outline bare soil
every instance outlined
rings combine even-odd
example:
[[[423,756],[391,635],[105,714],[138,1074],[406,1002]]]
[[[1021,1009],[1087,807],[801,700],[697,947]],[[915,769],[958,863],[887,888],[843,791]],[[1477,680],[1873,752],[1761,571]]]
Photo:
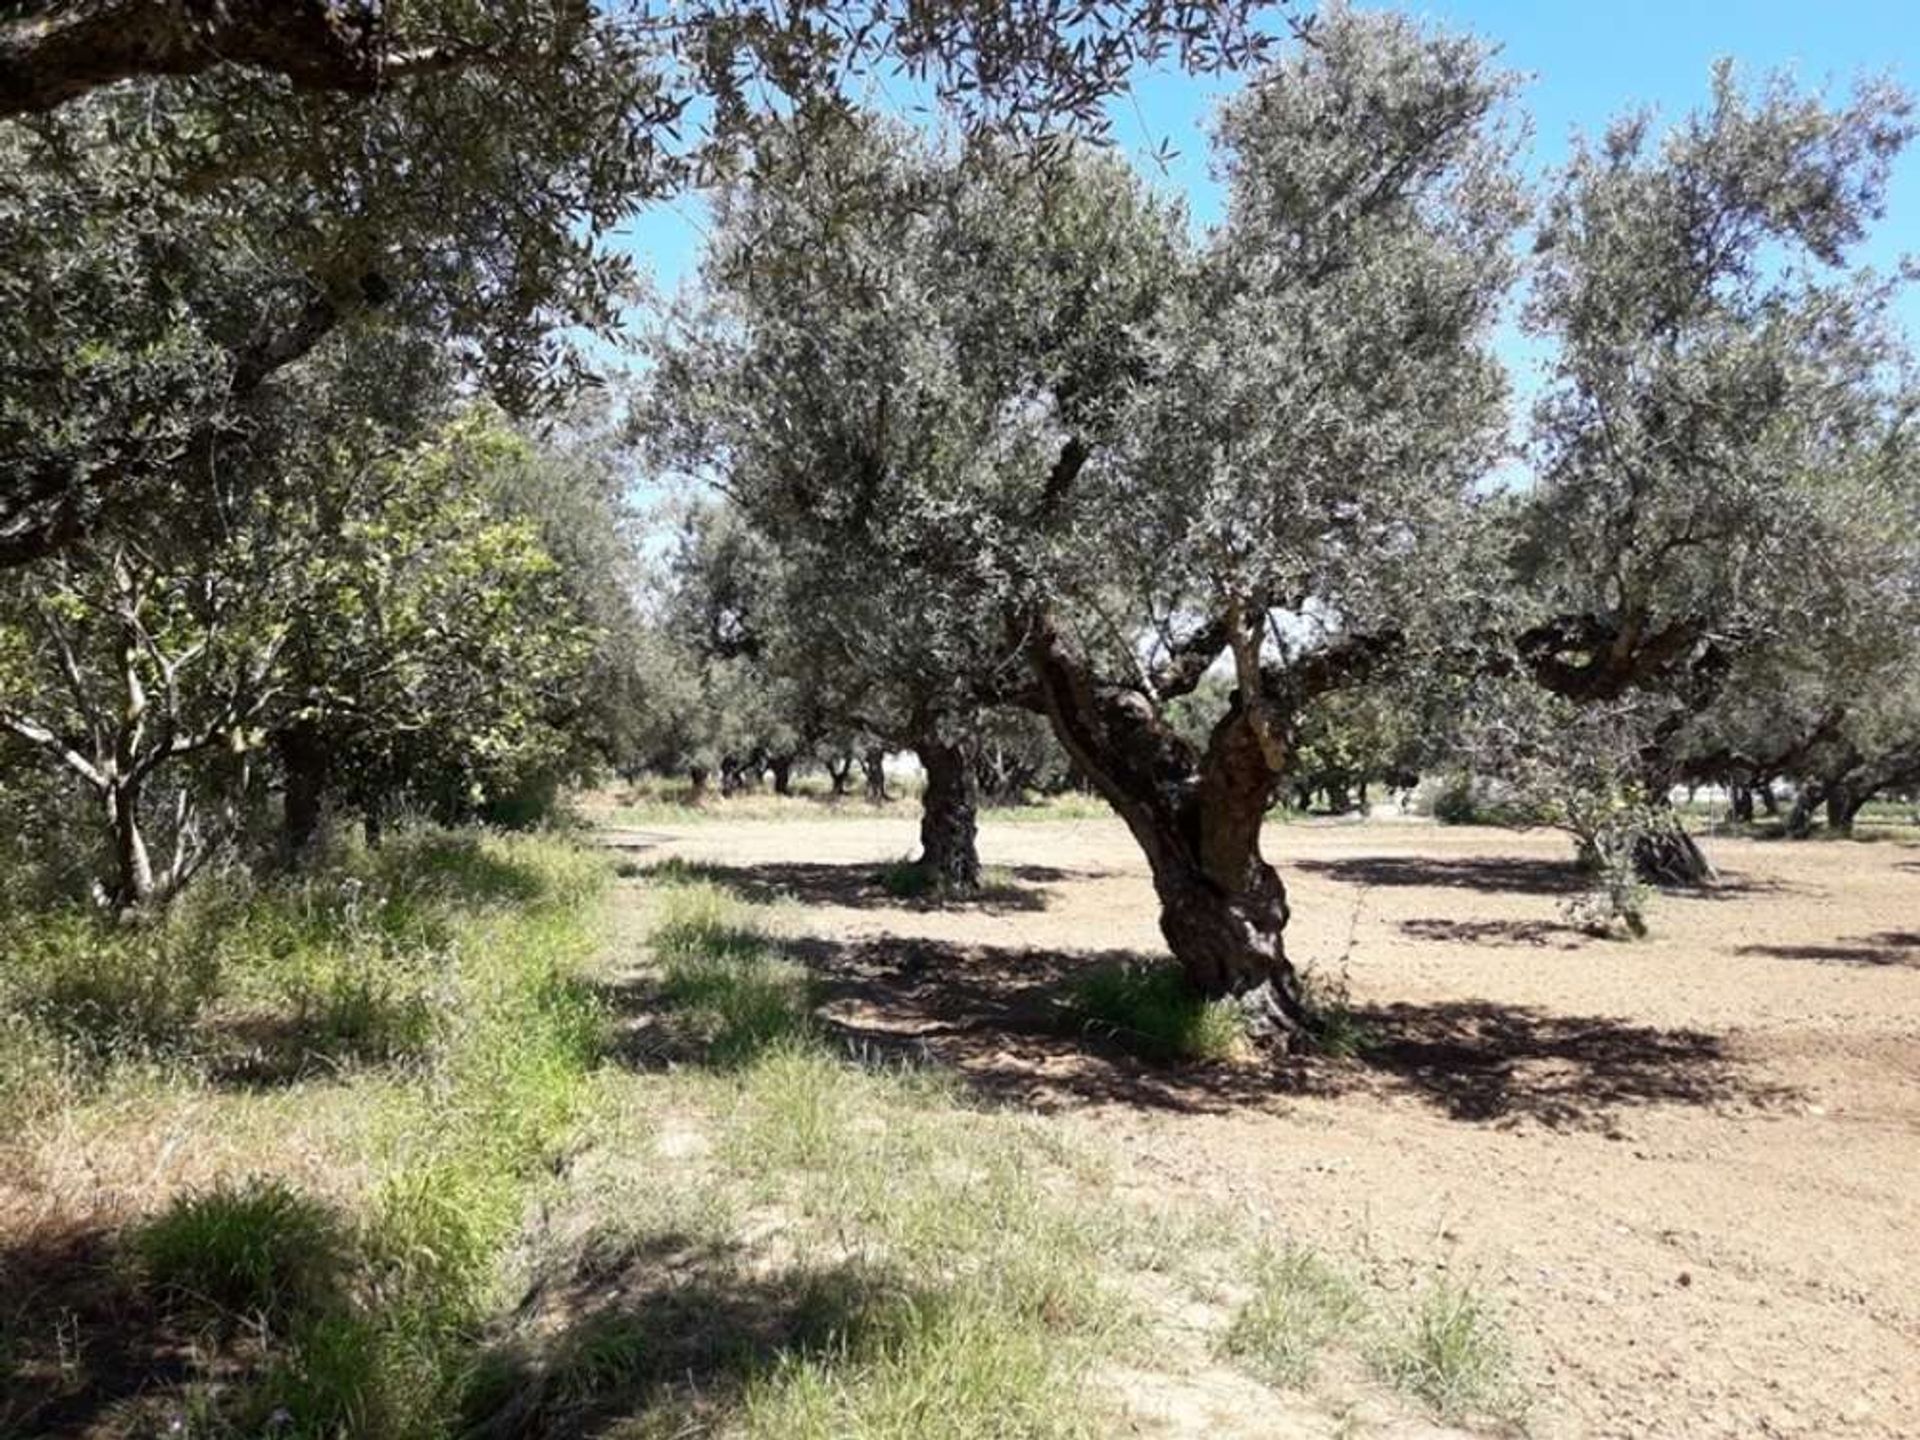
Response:
[[[1175,1067],[1148,1064],[1062,1026],[1057,987],[1072,971],[1117,955],[1161,953],[1153,899],[1141,857],[1116,821],[994,824],[983,829],[983,858],[1011,870],[1012,886],[983,901],[943,908],[892,899],[875,882],[876,867],[913,847],[906,820],[709,824],[611,836],[644,863],[669,855],[710,863],[753,894],[790,896],[798,952],[821,976],[827,1014],[866,1044],[912,1048],[955,1067],[987,1097],[1042,1110],[1122,1153],[1122,1181],[1149,1203],[1228,1205],[1275,1234],[1355,1257],[1382,1283],[1413,1285],[1441,1267],[1498,1298],[1534,1391],[1530,1430],[1545,1436],[1920,1436],[1920,845],[1710,840],[1725,880],[1708,894],[1661,896],[1644,942],[1596,940],[1564,924],[1561,903],[1581,886],[1563,837],[1399,822],[1276,825],[1266,844],[1291,889],[1293,956],[1330,979],[1344,973],[1372,1046],[1360,1060]]]

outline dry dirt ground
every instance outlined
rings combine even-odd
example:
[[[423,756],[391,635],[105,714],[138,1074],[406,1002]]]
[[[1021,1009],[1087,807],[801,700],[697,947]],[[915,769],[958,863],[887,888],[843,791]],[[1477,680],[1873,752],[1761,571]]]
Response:
[[[1529,1428],[1546,1436],[1920,1436],[1920,845],[1722,841],[1709,845],[1725,879],[1710,895],[1660,897],[1645,942],[1598,941],[1563,925],[1560,904],[1578,884],[1562,837],[1404,823],[1305,822],[1271,829],[1266,846],[1291,887],[1295,959],[1350,978],[1353,1001],[1375,1044],[1362,1061],[1175,1069],[1133,1061],[1093,1038],[1063,1033],[1047,999],[1063,973],[1115,954],[1161,951],[1144,863],[1117,822],[986,823],[983,858],[1013,871],[1017,890],[990,903],[936,909],[891,899],[873,883],[875,865],[911,850],[908,822],[719,823],[609,836],[648,862],[672,854],[713,864],[752,895],[792,897],[788,923],[823,982],[827,1014],[875,1046],[906,1045],[956,1067],[987,1096],[1040,1109],[1121,1153],[1123,1182],[1141,1196],[1231,1206],[1254,1225],[1364,1261],[1373,1274],[1428,1275],[1438,1263],[1498,1297],[1535,1396]]]

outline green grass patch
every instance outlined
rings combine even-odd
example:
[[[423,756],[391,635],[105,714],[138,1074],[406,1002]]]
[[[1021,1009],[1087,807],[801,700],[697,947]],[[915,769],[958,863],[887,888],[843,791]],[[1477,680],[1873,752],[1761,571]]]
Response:
[[[166,1210],[136,1231],[132,1246],[147,1280],[171,1298],[229,1319],[261,1321],[279,1330],[290,1317],[331,1307],[339,1298],[348,1260],[348,1230],[332,1209],[273,1178],[255,1177],[181,1195]]]
[[[1371,1359],[1376,1373],[1396,1387],[1422,1401],[1444,1419],[1483,1418],[1514,1422],[1525,1412],[1525,1397],[1516,1381],[1504,1328],[1489,1301],[1471,1287],[1446,1280],[1433,1281],[1396,1325],[1383,1331],[1376,1339]]]
[[[1177,966],[1157,961],[1127,961],[1097,968],[1076,980],[1068,992],[1067,1008],[1086,1028],[1114,1039],[1130,1049],[1151,1058],[1222,1062],[1243,1055],[1248,1042],[1243,1015],[1230,1002],[1209,1001],[1194,990]]]
[[[985,866],[981,868],[978,886],[970,890],[956,891],[946,886],[941,878],[918,862],[902,859],[889,864],[878,873],[878,884],[885,893],[897,899],[940,903],[1005,900],[1019,897],[1024,894],[1013,871],[1005,866]]]
[[[212,1325],[191,1348],[198,1377],[142,1382],[142,1412],[173,1417],[204,1435],[441,1437],[452,1433],[526,1208],[576,1124],[606,1037],[603,1006],[582,976],[596,949],[608,861],[559,838],[431,831],[399,834],[378,852],[352,851],[299,880],[218,879],[145,925],[109,926],[73,913],[28,918],[18,933],[35,937],[27,962],[0,975],[0,1106],[29,1122],[57,1114],[81,1129],[125,1111],[205,1129],[282,1117],[249,1157],[268,1173],[297,1145],[347,1146],[367,1184],[322,1198],[265,1173],[175,1196],[125,1238],[132,1280],[153,1294],[167,1323]]]
[[[1311,1380],[1322,1353],[1331,1345],[1347,1340],[1367,1321],[1368,1307],[1357,1285],[1315,1252],[1291,1245],[1279,1251],[1261,1252],[1255,1260],[1252,1296],[1235,1311],[1223,1341],[1225,1351],[1253,1373],[1274,1384],[1297,1389]]]

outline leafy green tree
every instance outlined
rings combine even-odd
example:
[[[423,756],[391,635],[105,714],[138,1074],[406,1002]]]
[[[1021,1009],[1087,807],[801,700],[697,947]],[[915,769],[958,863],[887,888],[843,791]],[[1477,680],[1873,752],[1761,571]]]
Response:
[[[6,574],[0,612],[0,727],[49,775],[81,789],[98,817],[99,898],[124,911],[166,902],[234,834],[261,794],[267,755],[279,765],[291,850],[311,842],[324,798],[338,792],[373,817],[408,797],[448,814],[464,813],[564,747],[553,716],[584,668],[591,641],[530,521],[506,510],[495,479],[501,467],[524,462],[525,444],[485,411],[463,414],[425,442],[391,453],[369,453],[340,434],[278,453],[285,468],[269,478],[220,470],[178,493],[178,502],[138,528],[104,527],[58,555]]]
[[[1659,805],[1682,772],[1697,724],[1738,676],[1758,684],[1790,652],[1845,671],[1850,656],[1898,654],[1914,623],[1910,579],[1890,590],[1886,577],[1912,575],[1916,475],[1905,348],[1890,310],[1898,283],[1845,267],[1880,207],[1889,168],[1912,134],[1909,99],[1886,83],[1863,85],[1847,104],[1832,105],[1778,77],[1747,93],[1724,63],[1714,73],[1712,102],[1660,139],[1648,114],[1632,114],[1577,151],[1557,184],[1537,239],[1540,263],[1526,319],[1556,346],[1552,381],[1535,417],[1541,480],[1526,502],[1518,564],[1538,618],[1520,634],[1520,651],[1535,677],[1558,695],[1604,705],[1638,694],[1642,711],[1665,706],[1642,750],[1641,790]],[[1706,861],[1677,825],[1647,855],[1654,870],[1705,877]]]
[[[165,497],[174,470],[230,463],[255,439],[289,366],[372,327],[434,338],[459,368],[516,407],[570,389],[583,369],[577,349],[555,338],[561,325],[607,328],[630,289],[630,269],[591,240],[647,191],[650,163],[630,98],[618,87],[577,86],[532,105],[503,77],[475,72],[459,85],[397,95],[370,108],[318,97],[295,103],[250,78],[222,74],[190,87],[149,84],[103,92],[46,116],[0,124],[0,245],[10,260],[0,279],[0,450],[11,480],[0,500],[0,564],[21,564]]]
[[[567,770],[578,707],[573,694],[588,676],[596,636],[534,521],[514,511],[512,494],[540,464],[537,452],[493,411],[470,409],[411,446],[371,463],[296,477],[286,489],[278,524],[306,541],[301,602],[289,630],[290,700],[270,734],[284,774],[288,850],[298,854],[312,842],[329,795],[351,802],[377,835],[383,815],[411,803],[449,822],[484,812]]]
[[[1473,529],[1472,488],[1498,446],[1503,382],[1485,341],[1506,281],[1505,242],[1519,215],[1498,120],[1510,87],[1475,43],[1429,34],[1407,20],[1336,10],[1225,113],[1221,152],[1232,198],[1228,225],[1199,252],[1120,167],[1086,155],[1037,169],[985,144],[942,157],[870,135],[828,156],[818,147],[758,169],[755,188],[722,207],[723,240],[708,277],[732,308],[662,357],[662,383],[704,397],[677,443],[690,463],[711,463],[758,527],[792,549],[810,547],[902,618],[922,649],[955,676],[1006,676],[1006,695],[1045,713],[1070,760],[1125,818],[1151,863],[1168,943],[1202,992],[1239,997],[1260,1024],[1296,1036],[1311,1024],[1283,943],[1285,890],[1259,851],[1259,831],[1298,708],[1421,639],[1421,620],[1478,583],[1459,553]],[[1198,747],[1181,736],[1169,711],[1219,663],[1232,663],[1237,683]],[[829,203],[804,175],[811,163],[847,178]]]

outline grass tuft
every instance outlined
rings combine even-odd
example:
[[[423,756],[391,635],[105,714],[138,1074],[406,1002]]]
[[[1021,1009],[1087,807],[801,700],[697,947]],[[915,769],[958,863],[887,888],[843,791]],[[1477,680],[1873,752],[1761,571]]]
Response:
[[[328,1207],[275,1179],[255,1178],[182,1195],[134,1235],[134,1250],[149,1280],[166,1295],[231,1318],[258,1320],[280,1330],[294,1317],[328,1308],[337,1300],[348,1259],[347,1230]]]
[[[1237,1309],[1224,1338],[1224,1350],[1247,1368],[1273,1384],[1298,1388],[1311,1379],[1322,1351],[1349,1336],[1366,1320],[1367,1308],[1356,1285],[1313,1251],[1293,1245],[1276,1252],[1264,1252],[1256,1257],[1253,1295]]]
[[[1372,1359],[1376,1372],[1396,1387],[1424,1401],[1436,1413],[1447,1420],[1486,1417],[1515,1421],[1524,1410],[1524,1398],[1513,1376],[1511,1354],[1504,1329],[1488,1301],[1470,1287],[1440,1279],[1430,1284],[1396,1330],[1385,1333],[1376,1343]]]
[[[1244,1055],[1249,1041],[1243,1015],[1228,1001],[1210,1001],[1198,994],[1175,966],[1159,962],[1125,962],[1100,967],[1079,978],[1069,991],[1068,1008],[1088,1028],[1110,1036],[1129,1048],[1150,1058],[1224,1062]]]
[[[913,901],[926,901],[937,904],[971,900],[1015,899],[1023,894],[1013,870],[1003,866],[981,867],[978,885],[970,890],[955,890],[947,887],[940,877],[917,861],[902,859],[890,863],[879,872],[877,881],[881,889],[892,898]]]

